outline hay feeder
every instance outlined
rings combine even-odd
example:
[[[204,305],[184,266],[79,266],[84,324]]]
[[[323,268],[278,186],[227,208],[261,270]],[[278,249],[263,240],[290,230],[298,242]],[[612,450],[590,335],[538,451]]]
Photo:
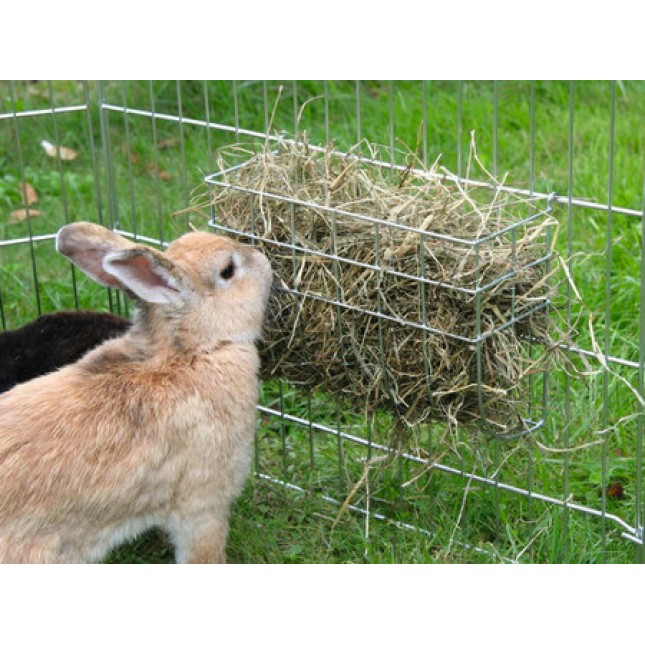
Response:
[[[347,154],[298,142],[281,141],[275,147],[223,149],[218,173],[208,177],[214,210],[211,228],[257,246],[272,260],[278,284],[262,349],[265,378],[282,378],[305,389],[319,388],[365,410],[388,409],[403,430],[421,423],[447,423],[449,427],[475,427],[496,437],[513,438],[538,430],[545,423],[547,386],[546,369],[551,326],[549,311],[552,293],[548,275],[554,235],[549,200],[509,191],[495,181],[469,182],[441,168],[419,169],[381,160],[370,145],[366,155],[358,148]]]

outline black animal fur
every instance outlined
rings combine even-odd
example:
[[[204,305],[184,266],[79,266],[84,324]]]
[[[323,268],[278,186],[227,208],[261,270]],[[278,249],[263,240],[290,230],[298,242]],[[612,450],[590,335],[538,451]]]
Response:
[[[73,311],[47,314],[20,328],[0,333],[0,393],[8,390],[18,384],[48,373],[68,364],[75,362],[87,352],[106,340],[119,336],[127,331],[131,323],[127,320],[111,314],[85,311]]]

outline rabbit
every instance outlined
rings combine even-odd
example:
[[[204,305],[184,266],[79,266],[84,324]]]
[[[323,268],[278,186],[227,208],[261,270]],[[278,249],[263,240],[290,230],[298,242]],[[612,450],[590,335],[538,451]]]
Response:
[[[123,289],[136,301],[134,323],[127,333],[88,352],[78,362],[14,387],[0,396],[0,563],[81,563],[102,561],[112,548],[154,526],[165,530],[174,545],[176,563],[224,563],[230,504],[239,496],[251,467],[257,413],[259,356],[255,343],[260,336],[272,281],[272,269],[266,257],[253,248],[210,233],[190,232],[174,241],[164,253],[128,240],[100,226],[81,221],[60,228],[55,248],[101,285]]]
[[[20,328],[0,333],[0,393],[7,391],[15,385],[50,372],[70,363],[75,362],[88,351],[106,340],[122,335],[130,326],[130,321],[108,313],[84,311],[65,311],[43,315]]]

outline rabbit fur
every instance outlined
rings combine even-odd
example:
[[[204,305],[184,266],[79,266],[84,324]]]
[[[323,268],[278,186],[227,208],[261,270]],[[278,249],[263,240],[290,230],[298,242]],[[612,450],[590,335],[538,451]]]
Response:
[[[65,311],[46,314],[20,328],[0,333],[0,393],[7,391],[18,384],[48,373],[78,360],[88,351],[104,341],[124,334],[130,328],[130,321],[109,313],[85,311]]]
[[[230,504],[241,491],[251,465],[256,418],[259,360],[255,342],[260,335],[272,280],[270,262],[256,249],[210,233],[191,232],[174,241],[164,253],[125,239],[98,225],[82,222],[65,225],[57,235],[57,250],[102,285],[124,289],[138,304],[132,329],[121,337],[107,341],[70,366],[19,385],[0,396],[0,562],[76,563],[101,561],[113,547],[153,526],[165,529],[174,544],[176,561],[196,563],[224,562]]]

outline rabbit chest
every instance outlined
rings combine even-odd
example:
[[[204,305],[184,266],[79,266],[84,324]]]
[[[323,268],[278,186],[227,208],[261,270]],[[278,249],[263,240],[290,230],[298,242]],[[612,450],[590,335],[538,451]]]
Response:
[[[166,457],[157,472],[173,490],[171,497],[178,504],[185,497],[194,495],[196,489],[202,489],[205,494],[227,491],[237,495],[250,469],[256,424],[258,392],[257,372],[258,358],[254,345],[238,347],[234,345],[195,360],[191,365],[192,379],[190,387],[181,386],[181,394],[177,398],[166,428]]]

